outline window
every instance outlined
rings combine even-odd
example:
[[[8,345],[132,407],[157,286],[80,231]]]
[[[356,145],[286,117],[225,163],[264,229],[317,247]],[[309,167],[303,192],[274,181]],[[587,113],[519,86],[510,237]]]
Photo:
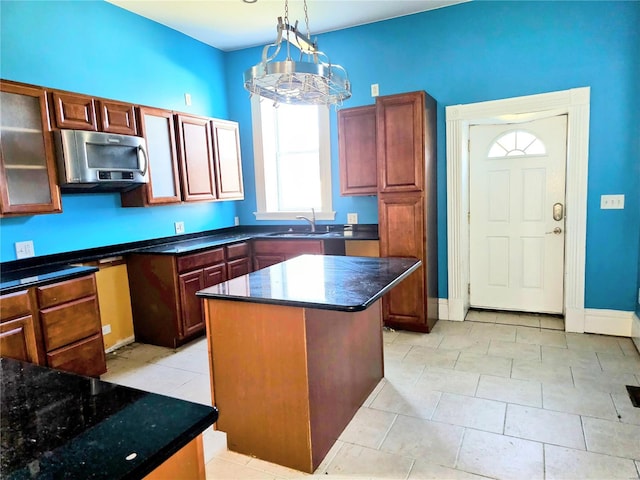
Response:
[[[317,220],[335,220],[335,214],[332,210],[331,197],[331,171],[329,125],[329,106],[305,106],[280,104],[275,108],[272,101],[253,96],[252,101],[255,178],[256,184],[257,206],[256,219],[261,220],[283,220],[294,219],[298,215],[308,215],[313,207]]]
[[[542,141],[532,134],[522,130],[514,130],[506,133],[498,138],[492,145],[489,151],[488,158],[498,158],[518,156],[543,155],[546,153],[546,149]]]

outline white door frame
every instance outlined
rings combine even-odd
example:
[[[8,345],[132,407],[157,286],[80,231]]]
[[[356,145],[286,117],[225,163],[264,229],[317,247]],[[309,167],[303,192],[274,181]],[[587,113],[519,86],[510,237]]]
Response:
[[[567,138],[566,214],[564,301],[565,321],[565,331],[584,333],[585,323],[584,295],[585,279],[587,188],[590,98],[590,86],[568,90],[521,97],[446,107],[447,224],[448,248],[448,319],[463,321],[469,308],[469,226],[468,222],[469,202],[469,127],[473,124],[488,124],[515,123],[564,114],[568,115]]]

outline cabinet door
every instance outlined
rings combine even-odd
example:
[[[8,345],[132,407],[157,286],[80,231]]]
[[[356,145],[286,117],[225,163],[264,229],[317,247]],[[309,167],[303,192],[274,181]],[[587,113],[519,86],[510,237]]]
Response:
[[[286,260],[285,255],[283,254],[254,254],[254,271],[274,265],[282,262]]]
[[[75,373],[81,375],[97,377],[107,371],[102,334],[97,334],[61,348],[47,353],[47,363],[49,367]]]
[[[134,105],[126,103],[104,100],[99,100],[97,103],[98,113],[99,111],[100,129],[102,132],[128,135],[137,135],[137,123],[135,117],[135,110]]]
[[[212,130],[214,143],[217,196],[220,200],[240,199],[244,199],[243,187],[242,168],[239,137],[239,128],[236,122],[212,120]]]
[[[47,114],[46,92],[42,89],[1,81],[0,89],[0,214],[28,214],[61,212],[60,190],[57,184],[54,150]]]
[[[22,317],[0,323],[0,356],[20,360],[31,363],[38,363],[38,359],[34,329],[34,319],[32,315]]]
[[[203,269],[204,277],[204,288],[219,284],[227,280],[227,272],[225,264],[219,264],[217,265],[210,266]]]
[[[203,311],[202,306],[202,300],[195,293],[204,288],[204,271],[201,269],[196,271],[179,275],[180,305],[181,303],[181,318],[179,328],[179,337],[183,338],[201,331],[205,328]]]
[[[88,96],[61,92],[53,92],[51,95],[52,102],[54,123],[57,128],[62,129],[76,129],[98,131],[95,109],[94,99]]]
[[[355,195],[377,195],[376,129],[376,105],[367,106],[338,110],[338,132],[340,179],[340,190],[342,196]]]
[[[422,191],[424,187],[425,124],[424,120],[425,102],[425,92],[413,92],[411,93],[381,97],[376,98],[378,181],[380,193]]]
[[[210,120],[206,118],[183,115],[177,115],[178,141],[178,154],[182,183],[182,197],[184,201],[203,201],[216,199],[213,145],[212,142]]]
[[[121,202],[123,207],[131,207],[177,203],[181,201],[178,165],[178,160],[173,115],[171,111],[147,107],[139,107],[141,134],[146,140],[149,165],[149,183],[139,188],[121,194]]]
[[[251,260],[249,256],[244,258],[240,258],[227,262],[227,269],[228,279],[235,278],[247,274],[251,272]]]
[[[380,251],[381,257],[415,257],[425,262],[424,217],[424,199],[421,193],[415,194],[384,194],[379,196],[379,217]],[[383,297],[383,317],[386,324],[395,326],[402,325],[413,330],[427,331],[427,325],[425,321],[425,306],[426,302],[423,264],[420,268]]]

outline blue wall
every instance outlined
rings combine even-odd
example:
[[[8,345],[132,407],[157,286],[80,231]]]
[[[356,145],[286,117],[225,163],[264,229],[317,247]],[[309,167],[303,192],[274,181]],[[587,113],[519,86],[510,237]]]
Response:
[[[223,65],[223,52],[105,2],[15,1],[0,2],[0,69],[2,78],[141,104],[223,118],[228,116]],[[185,232],[189,233],[234,225],[235,202],[208,203],[145,208],[120,208],[120,194],[62,194],[63,213],[0,219],[1,241],[0,261],[15,260],[14,241],[34,240],[36,256],[173,235],[175,221],[185,221]],[[184,92],[191,92],[193,104],[189,107],[184,105]]]
[[[586,283],[586,307],[631,311],[635,309],[640,266],[638,243],[640,236],[640,48],[640,2],[492,2],[476,1],[451,7],[326,34],[319,36],[320,48],[348,70],[353,86],[353,96],[344,107],[370,104],[369,84],[379,83],[381,95],[424,89],[439,102],[438,148],[439,297],[447,297],[445,132],[444,106],[591,86],[591,103]],[[63,195],[64,214],[1,219],[1,261],[14,259],[13,242],[33,238],[39,255],[173,234],[173,221],[184,220],[188,233],[232,225],[235,213],[244,225],[256,223],[250,110],[248,94],[242,88],[242,71],[260,60],[261,47],[225,53],[104,2],[1,2],[0,68],[3,78],[139,103],[232,119],[240,122],[246,194],[246,201],[138,209],[120,209],[117,194]],[[338,223],[346,222],[346,212],[358,212],[362,223],[377,223],[376,197],[339,197],[336,115],[332,114],[333,201]],[[625,210],[599,210],[600,194],[626,194]],[[191,92],[195,105],[183,106],[183,93]]]
[[[439,297],[447,296],[445,106],[534,94],[586,86],[591,86],[591,113],[589,167],[586,280],[586,307],[633,311],[636,305],[640,224],[639,190],[640,186],[640,32],[640,2],[479,2],[474,2],[326,34],[319,36],[319,46],[332,60],[347,69],[353,86],[353,96],[344,107],[371,104],[370,84],[378,83],[382,95],[425,89],[439,104],[438,145]],[[260,60],[260,48],[253,48],[227,54],[226,71],[230,115],[241,122],[246,179],[253,183],[249,101],[241,86],[243,70]],[[338,222],[343,222],[347,211],[359,211],[362,223],[377,219],[377,203],[371,198],[340,198],[338,191],[336,113],[332,117],[334,208],[338,213]],[[625,210],[599,210],[600,194],[626,194]],[[243,223],[254,223],[255,198],[247,196],[238,208]]]

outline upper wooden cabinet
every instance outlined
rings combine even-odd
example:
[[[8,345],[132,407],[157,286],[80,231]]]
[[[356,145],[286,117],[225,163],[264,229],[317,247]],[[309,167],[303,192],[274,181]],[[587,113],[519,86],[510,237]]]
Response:
[[[340,190],[342,196],[359,195],[377,195],[376,126],[376,109],[375,105],[338,110],[338,132],[340,179]]]
[[[423,91],[404,94],[380,97],[376,100],[378,145],[377,152],[379,177],[378,190],[380,257],[414,257],[422,260],[422,267],[383,298],[383,316],[385,324],[391,327],[424,332],[429,332],[438,319],[437,258],[436,129],[436,101]]]
[[[98,116],[100,129],[102,132],[129,135],[137,135],[138,133],[135,111],[135,107],[131,104],[106,100],[98,100],[96,103],[99,114]]]
[[[214,146],[215,161],[216,187],[217,198],[221,200],[244,199],[241,157],[240,153],[239,130],[238,123],[234,122],[214,119],[211,123]]]
[[[60,192],[56,181],[55,154],[49,123],[45,89],[4,81],[0,81],[0,212],[3,216],[61,212]]]
[[[104,99],[97,99],[90,96],[65,92],[53,91],[50,96],[53,112],[53,118],[54,126],[59,129],[75,129],[97,131],[109,133],[129,135],[137,135],[138,132],[134,105],[127,103]]]
[[[141,135],[146,139],[149,164],[149,183],[139,188],[121,193],[121,202],[123,207],[136,207],[177,203],[181,202],[180,182],[173,112],[150,107],[139,107]]]
[[[94,99],[88,96],[77,94],[58,92],[52,92],[51,97],[52,103],[54,124],[56,128],[63,129],[77,129],[97,131],[98,127],[96,116]]]
[[[210,119],[188,115],[178,114],[176,118],[177,123],[178,155],[181,172],[182,198],[186,201],[216,200],[216,192],[212,135]]]
[[[424,162],[415,159],[423,159],[425,155],[425,92],[413,92],[411,93],[378,97],[376,102],[378,182],[380,193],[422,191],[424,187]]]

